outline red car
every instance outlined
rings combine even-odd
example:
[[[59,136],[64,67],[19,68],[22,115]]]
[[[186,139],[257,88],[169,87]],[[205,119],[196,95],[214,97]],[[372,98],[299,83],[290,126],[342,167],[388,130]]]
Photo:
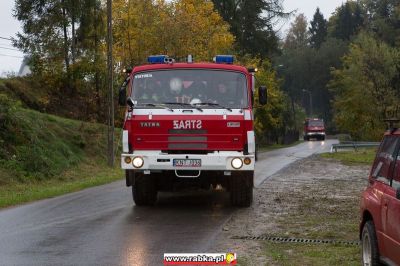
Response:
[[[325,140],[325,127],[324,122],[322,119],[314,118],[309,118],[305,120],[304,127],[304,140],[308,141],[312,138],[316,138],[318,140]]]
[[[362,247],[362,259],[363,265],[379,265],[383,263],[390,265],[400,265],[400,156],[399,152],[400,144],[400,130],[390,130],[385,134],[378,151],[369,176],[369,184],[362,195],[361,208],[360,236]]]

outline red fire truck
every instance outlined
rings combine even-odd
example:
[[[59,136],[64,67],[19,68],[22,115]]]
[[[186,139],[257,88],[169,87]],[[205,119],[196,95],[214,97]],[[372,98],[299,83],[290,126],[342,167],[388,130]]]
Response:
[[[178,63],[167,56],[150,56],[146,65],[138,66],[131,70],[120,90],[119,103],[127,107],[123,129],[121,165],[126,172],[126,186],[132,186],[133,199],[136,205],[153,205],[156,201],[158,191],[175,191],[182,188],[194,187],[208,189],[212,186],[220,185],[229,191],[232,205],[237,206],[250,206],[252,201],[255,157],[255,136],[253,126],[254,70],[233,64],[233,56],[220,55],[215,57],[213,63],[194,63],[190,55],[185,63]],[[260,87],[258,90],[260,106],[266,104],[267,94],[265,87]]]
[[[325,130],[325,126],[324,121],[323,119],[315,118],[307,118],[304,123],[304,140],[308,142],[311,138],[315,138],[318,140],[325,140],[326,135]]]

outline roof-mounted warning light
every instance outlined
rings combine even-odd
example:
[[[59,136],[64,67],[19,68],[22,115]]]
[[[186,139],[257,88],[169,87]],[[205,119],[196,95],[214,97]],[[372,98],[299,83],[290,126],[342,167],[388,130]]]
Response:
[[[214,57],[214,62],[220,64],[224,63],[227,64],[233,64],[234,62],[234,56],[232,55],[218,55]]]
[[[258,72],[258,68],[253,67],[249,67],[248,70],[248,72],[253,73],[254,73]]]
[[[153,56],[149,56],[148,59],[148,63],[153,64],[167,64],[165,63],[171,64],[175,62],[175,60],[174,59],[169,57],[166,55],[155,55]]]

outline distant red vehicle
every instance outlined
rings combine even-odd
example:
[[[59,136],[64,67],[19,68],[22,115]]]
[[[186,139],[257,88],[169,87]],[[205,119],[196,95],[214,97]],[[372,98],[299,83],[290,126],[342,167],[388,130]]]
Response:
[[[385,133],[371,170],[369,178],[369,185],[362,194],[361,205],[360,237],[362,245],[362,261],[363,265],[380,265],[382,262],[389,265],[400,265],[400,156],[399,152],[400,144],[400,130],[392,130]]]
[[[309,118],[305,120],[304,127],[304,140],[308,141],[312,138],[314,138],[318,140],[325,140],[326,133],[325,132],[325,127],[324,122],[322,119],[314,118]]]

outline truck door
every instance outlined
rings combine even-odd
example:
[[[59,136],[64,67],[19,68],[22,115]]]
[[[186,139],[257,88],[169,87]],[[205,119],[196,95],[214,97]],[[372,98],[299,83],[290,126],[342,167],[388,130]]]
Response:
[[[387,217],[388,213],[388,205],[389,199],[387,196],[387,190],[390,189],[390,181],[393,175],[393,170],[396,166],[397,159],[395,160],[397,154],[396,149],[398,145],[398,141],[400,138],[393,136],[385,136],[378,152],[371,171],[371,175],[374,179],[372,186],[374,193],[378,198],[378,206],[374,223],[375,223],[380,254],[385,257],[388,257],[387,248],[389,240],[387,235],[388,227],[388,221]],[[398,166],[400,172],[400,163]]]
[[[385,246],[388,258],[397,264],[400,265],[400,215],[400,200],[396,198],[396,192],[400,187],[400,156],[397,156],[396,161],[393,178],[391,181],[391,186],[386,188],[386,192],[384,196],[384,203],[386,206],[386,223],[385,242]]]

